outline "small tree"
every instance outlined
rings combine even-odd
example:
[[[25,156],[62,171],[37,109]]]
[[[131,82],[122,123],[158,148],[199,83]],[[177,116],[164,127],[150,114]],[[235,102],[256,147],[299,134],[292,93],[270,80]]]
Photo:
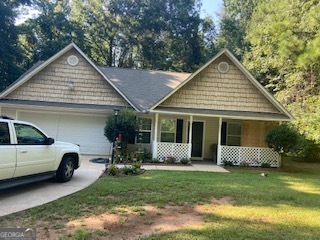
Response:
[[[265,138],[265,141],[270,148],[275,149],[273,150],[280,154],[280,161],[279,165],[281,169],[283,166],[283,159],[289,152],[295,148],[298,143],[300,138],[300,134],[291,126],[286,124],[282,124],[270,130],[267,134]]]
[[[122,153],[126,153],[127,147],[128,142],[129,142],[135,138],[136,133],[138,129],[138,125],[136,117],[134,114],[133,110],[129,109],[124,109],[119,112],[119,113],[117,117],[117,122],[115,127],[115,116],[113,115],[108,116],[106,121],[106,125],[104,129],[104,134],[111,143],[113,142],[114,127],[116,128],[115,131],[115,137],[117,137],[120,133],[122,136],[122,140],[121,145]]]

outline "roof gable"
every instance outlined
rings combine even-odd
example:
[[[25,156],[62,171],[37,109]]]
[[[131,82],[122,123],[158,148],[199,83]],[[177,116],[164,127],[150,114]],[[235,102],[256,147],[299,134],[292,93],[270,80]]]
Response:
[[[100,70],[73,42],[50,58],[42,63],[38,63],[26,72],[16,81],[3,92],[1,93],[0,98],[5,99],[12,99],[57,102],[106,105],[125,106],[130,105],[135,108],[122,93]],[[67,62],[67,57],[72,54],[77,56],[80,63],[76,66],[70,66]],[[75,85],[73,90],[68,89],[68,83]]]
[[[274,98],[227,49],[224,49],[202,67],[194,73],[179,86],[150,109],[155,111],[157,107],[166,108],[171,107],[174,109],[180,108],[195,109],[203,109],[251,112],[261,112],[268,113],[283,114],[285,118],[292,119],[292,116]],[[231,69],[226,73],[222,73],[218,71],[218,64],[221,62],[227,62]]]

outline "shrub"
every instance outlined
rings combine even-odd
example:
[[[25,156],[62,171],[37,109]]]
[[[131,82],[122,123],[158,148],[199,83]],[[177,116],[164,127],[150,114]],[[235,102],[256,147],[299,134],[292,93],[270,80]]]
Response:
[[[167,161],[168,159],[168,163],[172,164],[176,163],[176,158],[174,157],[168,157]]]
[[[261,163],[261,167],[264,168],[271,168],[271,164],[266,162],[265,163]]]
[[[280,167],[282,167],[283,163],[283,157],[285,156],[296,147],[301,137],[297,130],[293,127],[287,124],[282,124],[282,125],[272,128],[267,134],[265,138],[265,141],[269,147],[273,149],[278,153],[279,153],[281,158],[280,163]]]
[[[299,143],[298,143],[290,154],[290,157],[292,154],[292,156],[307,162],[313,162],[320,161],[320,146],[313,140],[307,139],[303,137],[301,137]]]
[[[140,161],[134,161],[132,164],[133,167],[139,169],[141,168],[142,163],[141,159]]]
[[[244,161],[243,161],[238,165],[241,167],[245,167],[246,168],[250,167],[250,164]]]
[[[144,160],[148,160],[152,159],[152,153],[146,149],[144,149]]]
[[[233,162],[232,161],[224,160],[223,162],[224,166],[234,166]]]
[[[116,165],[112,164],[113,165],[109,165],[109,167],[107,171],[109,175],[116,176],[118,171],[118,167],[117,169]]]
[[[181,164],[190,164],[191,162],[189,158],[182,158],[180,161]]]
[[[110,114],[107,118],[106,123],[104,130],[104,135],[106,136],[110,143],[112,143],[116,137],[120,134],[122,135],[121,150],[124,155],[126,155],[127,147],[128,142],[131,142],[134,138],[138,129],[138,126],[136,117],[133,110],[127,109],[122,109],[119,113],[117,117],[116,127],[115,124],[115,116]],[[114,132],[115,129],[115,136],[113,136]]]
[[[158,158],[154,158],[150,161],[153,163],[160,163],[160,160]]]
[[[126,167],[122,168],[122,172],[126,175],[130,175],[135,173],[136,169],[133,167],[131,166],[127,167],[129,166],[124,166]]]

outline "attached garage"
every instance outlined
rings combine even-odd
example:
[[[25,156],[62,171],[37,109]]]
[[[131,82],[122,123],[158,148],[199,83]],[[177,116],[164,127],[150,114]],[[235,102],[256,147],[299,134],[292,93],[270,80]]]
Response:
[[[104,135],[105,117],[99,116],[72,115],[68,114],[42,114],[36,113],[20,112],[19,117],[20,120],[31,122],[35,124],[45,131],[49,135],[59,141],[64,141],[79,144],[80,146],[81,153],[86,154],[93,154],[104,155],[109,154],[111,150],[111,146]]]
[[[69,114],[55,114],[49,113],[27,112],[19,112],[19,120],[31,122],[39,127],[44,131],[50,136],[59,141],[64,141],[79,144],[80,146],[81,153],[86,154],[90,154],[105,155],[110,154],[112,146],[111,145],[104,135],[104,129],[106,118],[98,115],[94,116],[85,115]]]
[[[64,141],[74,143],[80,145],[80,150],[82,154],[102,155],[109,155],[112,149],[111,145],[104,135],[104,130],[107,113],[113,114],[114,107],[121,108],[131,106],[124,95],[115,86],[99,69],[75,44],[72,43],[46,61],[37,63],[27,71],[12,85],[0,94],[0,114],[10,116],[16,119],[30,122],[38,126],[51,137],[58,141]]]

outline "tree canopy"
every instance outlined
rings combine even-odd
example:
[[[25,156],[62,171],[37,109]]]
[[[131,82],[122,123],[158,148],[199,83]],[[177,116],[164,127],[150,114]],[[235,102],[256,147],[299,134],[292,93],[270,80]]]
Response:
[[[263,85],[297,118],[294,123],[308,138],[320,142],[320,99],[319,94],[320,72],[320,3],[316,0],[224,0],[219,22],[210,17],[201,14],[201,0],[139,0],[2,0],[0,4],[0,79],[0,90],[4,89],[24,71],[38,61],[47,59],[73,40],[97,65],[185,72],[192,72],[208,60],[221,48],[226,47],[234,53]],[[39,11],[38,15],[17,26],[15,21],[22,6],[26,4]]]
[[[15,20],[18,14],[18,7],[26,4],[31,3],[27,0],[2,0],[0,3],[0,38],[1,42],[0,47],[0,91],[10,84],[13,80],[17,79],[23,71],[22,67],[23,61],[23,57],[19,43],[18,39],[19,31],[19,27],[15,26]]]

